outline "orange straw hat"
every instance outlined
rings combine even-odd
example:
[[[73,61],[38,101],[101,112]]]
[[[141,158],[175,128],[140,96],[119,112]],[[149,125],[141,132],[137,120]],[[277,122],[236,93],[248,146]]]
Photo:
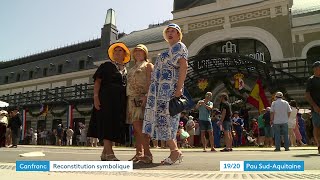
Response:
[[[183,36],[182,33],[181,29],[177,24],[173,23],[169,24],[163,31],[163,35],[164,39],[168,42],[167,38],[166,37],[166,30],[169,28],[173,28],[177,30],[179,32],[180,36],[180,41],[181,41]]]
[[[110,59],[113,61],[115,61],[113,54],[115,48],[117,47],[121,47],[126,53],[126,55],[123,61],[124,64],[128,63],[130,60],[130,51],[126,45],[124,43],[120,42],[117,42],[111,45],[110,46],[108,50],[108,54]]]
[[[148,59],[148,49],[145,45],[141,44],[138,44],[133,50],[134,53],[135,49],[140,49],[144,51],[146,56],[145,59]]]

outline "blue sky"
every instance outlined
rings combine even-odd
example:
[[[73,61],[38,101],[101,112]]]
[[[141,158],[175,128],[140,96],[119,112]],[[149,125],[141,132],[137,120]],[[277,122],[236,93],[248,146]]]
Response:
[[[0,61],[4,61],[41,52],[59,47],[100,37],[100,32],[105,20],[106,13],[109,8],[114,9],[116,14],[116,24],[119,31],[127,33],[137,30],[145,29],[151,24],[161,22],[172,19],[173,0],[82,0],[1,0],[0,5]]]

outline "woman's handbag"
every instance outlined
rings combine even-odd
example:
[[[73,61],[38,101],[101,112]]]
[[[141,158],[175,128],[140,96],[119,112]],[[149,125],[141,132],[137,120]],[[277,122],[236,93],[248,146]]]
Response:
[[[180,113],[188,107],[189,103],[187,98],[183,96],[179,96],[181,97],[173,97],[169,102],[169,112],[171,116],[174,116]]]

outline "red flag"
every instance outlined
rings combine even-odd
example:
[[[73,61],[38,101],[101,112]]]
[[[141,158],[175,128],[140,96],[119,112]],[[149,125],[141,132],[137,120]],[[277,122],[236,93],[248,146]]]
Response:
[[[267,107],[271,106],[266,96],[260,79],[259,78],[256,82],[256,83],[248,98],[247,97],[247,102],[251,104],[255,107],[259,109],[259,113],[260,112]]]

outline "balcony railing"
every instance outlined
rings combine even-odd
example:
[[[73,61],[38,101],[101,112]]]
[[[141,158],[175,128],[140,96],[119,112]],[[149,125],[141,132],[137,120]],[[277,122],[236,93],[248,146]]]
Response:
[[[6,95],[0,96],[1,100],[8,102],[12,106],[35,106],[41,104],[60,104],[62,103],[67,104],[91,102],[93,101],[93,84],[81,84],[68,87],[59,87],[51,89],[45,89],[41,90],[22,93],[17,93],[10,95]],[[307,78],[311,75],[312,71],[311,65],[315,60],[315,58],[303,59],[290,60],[286,61],[274,62],[271,64],[265,66],[271,66],[268,68],[270,73],[271,79],[275,80],[282,85],[288,85],[297,83],[301,84],[305,83]]]
[[[40,104],[59,104],[63,103],[68,104],[85,102],[92,101],[93,93],[93,84],[78,84],[80,85],[76,85],[68,87],[59,87],[51,89],[45,89],[37,91],[34,91],[22,93],[17,93],[10,95],[5,95],[1,96],[1,100],[8,102],[11,106],[32,106]]]

